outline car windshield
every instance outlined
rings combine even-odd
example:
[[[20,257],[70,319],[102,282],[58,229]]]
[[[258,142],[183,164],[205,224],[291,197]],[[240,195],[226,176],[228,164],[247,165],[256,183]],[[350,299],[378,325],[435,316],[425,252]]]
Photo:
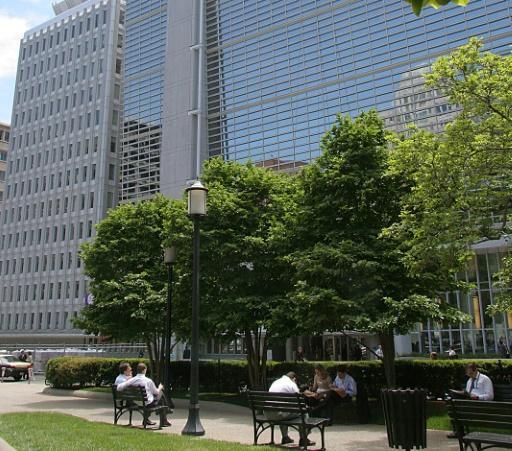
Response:
[[[6,356],[2,356],[2,360],[3,359],[9,362],[20,362],[20,361],[17,357],[9,355],[4,355]]]

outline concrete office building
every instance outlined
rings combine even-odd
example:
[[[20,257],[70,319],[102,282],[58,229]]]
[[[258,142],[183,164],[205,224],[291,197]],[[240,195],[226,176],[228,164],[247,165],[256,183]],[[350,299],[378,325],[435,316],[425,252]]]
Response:
[[[123,19],[123,0],[62,0],[54,6],[56,17],[26,32],[21,42],[13,107],[11,138],[7,163],[6,190],[0,216],[0,341],[4,343],[15,342],[82,342],[83,334],[73,328],[71,320],[88,300],[87,284],[78,254],[80,245],[94,235],[94,227],[117,202],[119,158],[118,152],[120,123]]]
[[[4,196],[6,171],[7,163],[6,165],[8,148],[10,137],[10,126],[6,124],[0,122],[0,205],[2,204]]]
[[[219,155],[226,159],[240,161],[251,160],[263,166],[287,170],[315,159],[320,154],[319,141],[339,112],[353,115],[374,107],[382,114],[389,128],[402,133],[410,122],[436,132],[457,114],[437,92],[425,88],[422,75],[435,59],[466,43],[471,36],[482,36],[489,51],[508,54],[512,40],[511,6],[509,0],[474,0],[465,8],[450,6],[437,10],[427,8],[419,19],[413,15],[407,3],[394,0],[254,0],[242,2],[235,0],[168,0],[168,27],[162,131],[160,190],[166,195],[181,196],[186,183],[197,176],[199,164],[206,158]],[[499,338],[512,339],[512,318],[503,314],[491,319],[485,313],[485,306],[493,301],[496,290],[492,285],[492,272],[500,267],[500,258],[508,248],[504,240],[479,246],[473,265],[461,277],[478,282],[476,290],[468,294],[456,293],[449,299],[474,317],[473,325],[435,327],[425,323],[412,337],[413,343],[399,345],[402,352],[446,351],[450,344],[465,352],[494,352]],[[338,355],[342,352],[334,348],[332,354]]]

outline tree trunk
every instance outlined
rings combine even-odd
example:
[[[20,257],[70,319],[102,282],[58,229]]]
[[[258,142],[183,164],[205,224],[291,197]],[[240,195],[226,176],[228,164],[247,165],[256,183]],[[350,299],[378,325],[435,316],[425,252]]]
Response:
[[[157,384],[161,382],[161,373],[162,369],[161,360],[161,354],[159,348],[159,341],[157,336],[151,336],[146,339],[146,345],[148,349],[149,357],[149,364],[151,376]]]
[[[266,335],[262,337],[262,332],[260,331],[253,334],[250,330],[245,332],[247,351],[247,357],[249,381],[250,387],[254,389],[266,389],[266,368],[267,360],[266,358],[268,346],[268,338]]]
[[[382,345],[383,355],[383,359],[384,370],[386,382],[388,388],[396,388],[395,354],[394,337],[392,332],[390,333],[384,333],[379,335],[380,341],[381,346]]]

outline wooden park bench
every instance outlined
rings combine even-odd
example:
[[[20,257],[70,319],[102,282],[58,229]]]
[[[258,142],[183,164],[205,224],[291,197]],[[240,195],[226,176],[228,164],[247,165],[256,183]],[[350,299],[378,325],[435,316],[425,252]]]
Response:
[[[318,429],[321,434],[321,450],[325,450],[325,442],[324,437],[325,427],[329,420],[328,418],[310,418],[308,414],[308,405],[303,394],[299,393],[272,393],[265,391],[252,391],[247,391],[251,409],[252,409],[254,429],[254,445],[256,445],[260,436],[265,430],[270,429],[271,435],[271,440],[270,444],[275,444],[274,439],[274,427],[283,425],[290,427],[298,431],[301,439],[301,449],[307,449],[307,436],[312,429]],[[281,419],[268,418],[266,413],[279,413],[289,414],[289,417]]]
[[[512,402],[512,384],[494,384],[494,401],[508,402]]]
[[[512,449],[512,403],[508,402],[465,400],[452,399],[448,403],[448,412],[454,426],[454,430],[458,438],[461,451],[469,450],[479,450],[491,448],[503,448]]]
[[[146,391],[144,387],[136,386],[129,387],[122,391],[117,391],[117,385],[112,385],[112,391],[114,407],[114,424],[117,424],[120,417],[127,412],[129,413],[129,425],[132,426],[132,416],[133,412],[138,412],[143,416],[143,420],[149,419],[150,414],[154,412],[159,413],[159,425],[158,429],[161,429],[165,423],[167,413],[169,408],[167,406],[163,405],[148,406],[148,399]],[[144,428],[148,427],[146,421],[142,421]]]

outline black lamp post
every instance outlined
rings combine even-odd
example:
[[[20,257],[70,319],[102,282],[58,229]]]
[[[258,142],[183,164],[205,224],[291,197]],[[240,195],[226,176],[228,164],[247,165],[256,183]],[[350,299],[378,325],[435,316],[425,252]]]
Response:
[[[165,346],[164,359],[165,363],[164,370],[164,387],[166,395],[170,399],[171,384],[170,381],[171,370],[170,366],[171,356],[171,342],[172,330],[171,326],[172,310],[172,287],[173,265],[176,261],[176,248],[174,246],[164,249],[164,262],[167,267],[167,309],[166,313],[165,340]]]
[[[192,322],[190,376],[190,395],[189,412],[187,422],[182,432],[183,435],[189,435],[200,436],[206,433],[200,421],[199,412],[198,394],[199,384],[199,286],[200,229],[199,228],[199,220],[206,215],[206,204],[207,190],[198,179],[195,183],[186,189],[188,197],[188,216],[192,219],[194,224],[193,253],[193,275],[192,294]]]

